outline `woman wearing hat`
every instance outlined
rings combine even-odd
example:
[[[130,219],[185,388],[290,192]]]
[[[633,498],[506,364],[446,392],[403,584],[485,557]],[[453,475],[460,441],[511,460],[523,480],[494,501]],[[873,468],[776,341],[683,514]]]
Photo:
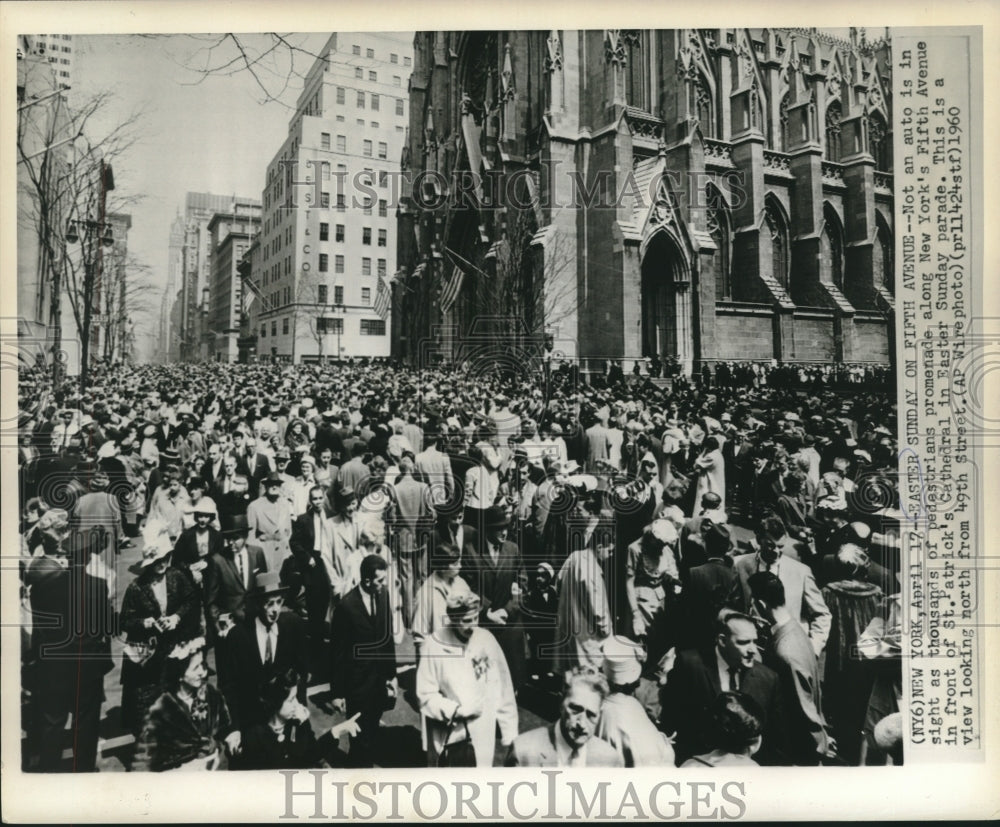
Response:
[[[414,601],[415,609],[412,621],[412,633],[418,661],[422,643],[431,635],[443,626],[446,620],[446,608],[448,600],[451,596],[470,592],[468,584],[460,575],[462,551],[456,544],[442,544],[435,546],[430,556],[430,564],[431,574],[418,589]]]
[[[172,546],[164,525],[150,520],[143,531],[142,559],[129,570],[138,575],[125,591],[121,613],[121,628],[126,638],[122,669],[122,721],[138,738],[146,712],[161,692],[162,669],[167,654],[179,641],[192,638],[198,633],[200,620],[199,603],[194,586],[188,575],[170,565]]]
[[[208,682],[208,671],[205,661],[205,639],[201,637],[174,645],[163,663],[163,684],[165,690],[151,706],[138,741],[132,771],[215,770],[224,768],[227,753],[232,754],[240,748],[241,735],[235,728],[226,703],[220,692]]]
[[[498,724],[504,746],[512,743],[518,732],[518,711],[510,674],[504,654],[493,635],[478,627],[480,604],[478,596],[468,592],[449,597],[446,606],[446,625],[426,639],[416,676],[416,693],[422,713],[427,720],[427,754],[429,766],[438,766],[445,745],[470,740],[474,750],[476,767],[493,766],[496,732]]]
[[[496,503],[500,492],[500,479],[498,471],[500,464],[500,458],[494,447],[487,442],[482,441],[476,443],[470,451],[470,456],[476,460],[477,464],[467,470],[464,477],[465,493],[466,523],[480,529],[484,526],[486,511]]]
[[[284,438],[284,444],[292,454],[302,446],[308,447],[310,442],[310,437],[306,427],[306,423],[302,419],[296,418],[290,421]]]
[[[645,529],[642,536],[628,547],[625,574],[625,589],[632,620],[627,630],[637,639],[642,640],[654,618],[674,596],[676,587],[679,583],[679,573],[676,556],[677,552],[678,534],[672,523],[666,520],[656,520]]]

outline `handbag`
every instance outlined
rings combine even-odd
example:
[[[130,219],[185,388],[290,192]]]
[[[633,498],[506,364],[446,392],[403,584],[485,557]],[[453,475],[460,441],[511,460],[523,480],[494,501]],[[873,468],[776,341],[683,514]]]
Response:
[[[463,720],[463,724],[465,731],[465,736],[461,741],[449,742],[456,722],[454,716],[449,722],[444,745],[439,753],[437,767],[473,767],[477,765],[475,753],[468,727],[467,722]]]

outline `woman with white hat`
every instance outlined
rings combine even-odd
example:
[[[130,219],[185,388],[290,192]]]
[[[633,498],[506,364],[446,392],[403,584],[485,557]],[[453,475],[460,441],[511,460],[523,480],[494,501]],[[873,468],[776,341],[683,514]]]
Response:
[[[138,576],[125,591],[121,613],[121,628],[126,638],[122,669],[122,721],[138,738],[147,711],[160,694],[163,664],[167,654],[181,640],[190,639],[198,634],[200,618],[198,598],[192,581],[185,573],[170,565],[172,547],[165,525],[151,519],[143,530],[142,559],[129,570]]]
[[[664,607],[668,599],[673,598],[674,588],[679,582],[679,573],[676,556],[678,534],[673,524],[666,520],[656,520],[645,529],[642,536],[628,547],[626,566],[625,589],[632,616],[631,631],[637,640],[643,638],[654,618]]]

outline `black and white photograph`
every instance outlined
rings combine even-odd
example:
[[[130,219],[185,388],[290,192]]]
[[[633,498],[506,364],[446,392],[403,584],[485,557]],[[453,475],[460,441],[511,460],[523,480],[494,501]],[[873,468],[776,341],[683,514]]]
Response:
[[[980,749],[984,717],[985,601],[982,456],[960,366],[997,345],[959,346],[983,312],[972,216],[983,139],[935,47],[890,26],[579,29],[470,27],[381,32],[375,14],[365,30],[225,33],[130,33],[84,33],[49,16],[46,35],[16,31],[16,205],[5,203],[17,263],[4,285],[4,492],[5,771],[29,780],[90,773],[220,772],[249,790],[263,777],[276,792],[266,819],[344,815],[343,784],[371,781],[371,818],[380,778],[432,779],[441,792],[403,806],[414,818],[460,818],[442,787],[462,767],[520,779],[533,769],[650,771],[653,781],[708,781],[717,817],[754,815],[743,781],[794,768],[832,794],[839,768],[863,768],[869,784],[935,758],[929,747]],[[582,782],[561,815],[617,817],[699,817],[697,794],[618,797]],[[323,800],[310,769],[335,780]]]

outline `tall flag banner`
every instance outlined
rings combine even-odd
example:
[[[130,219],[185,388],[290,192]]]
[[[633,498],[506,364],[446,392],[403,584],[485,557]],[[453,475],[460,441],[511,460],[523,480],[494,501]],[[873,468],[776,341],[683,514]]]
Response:
[[[464,273],[462,269],[455,265],[452,274],[448,282],[443,289],[441,297],[441,309],[443,313],[448,313],[455,302],[460,292],[464,277]]]
[[[378,279],[376,295],[374,305],[374,310],[384,322],[387,318],[390,306],[391,296],[383,278],[379,275]]]

